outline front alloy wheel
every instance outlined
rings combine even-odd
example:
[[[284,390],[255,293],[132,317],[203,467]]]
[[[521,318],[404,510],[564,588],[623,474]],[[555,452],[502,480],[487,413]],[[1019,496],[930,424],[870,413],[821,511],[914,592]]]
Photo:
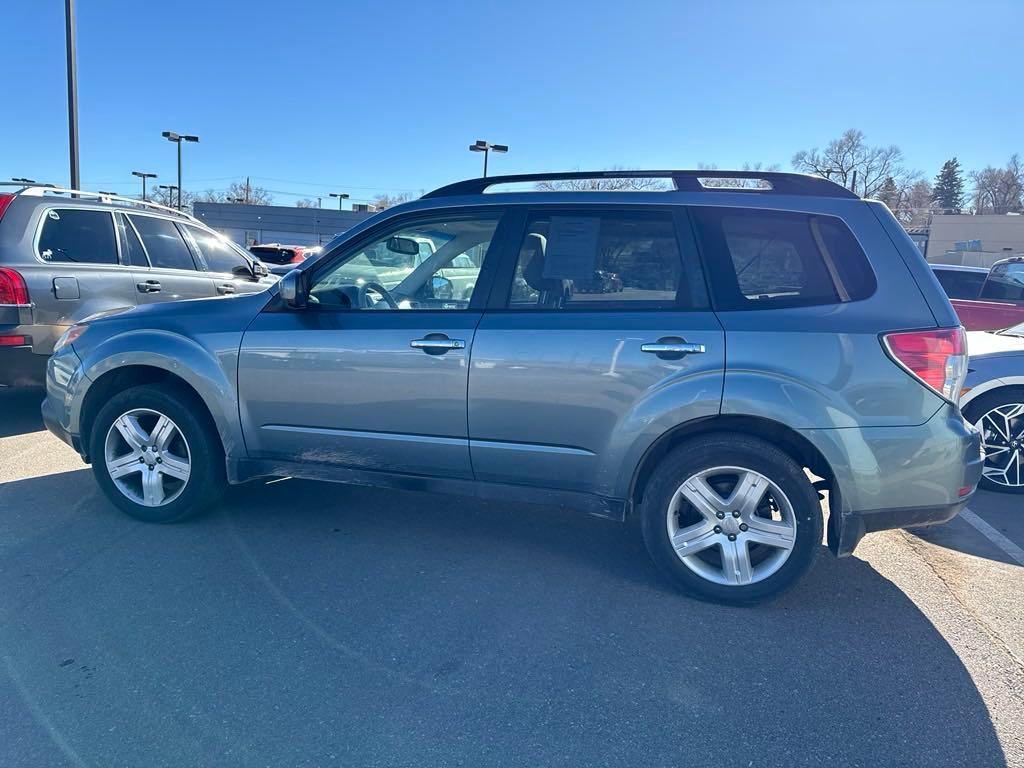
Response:
[[[116,488],[130,500],[147,507],[158,507],[172,502],[179,497],[187,485],[191,472],[191,453],[182,431],[169,417],[154,410],[139,408],[124,413],[115,419],[108,430],[105,442],[104,455],[107,471]]]

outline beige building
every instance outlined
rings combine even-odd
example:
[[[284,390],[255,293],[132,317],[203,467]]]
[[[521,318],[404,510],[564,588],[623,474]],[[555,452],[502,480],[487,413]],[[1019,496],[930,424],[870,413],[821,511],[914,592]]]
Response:
[[[995,261],[1013,255],[1024,254],[1024,216],[1020,215],[936,215],[931,218],[925,257],[931,262],[984,267],[990,267]]]

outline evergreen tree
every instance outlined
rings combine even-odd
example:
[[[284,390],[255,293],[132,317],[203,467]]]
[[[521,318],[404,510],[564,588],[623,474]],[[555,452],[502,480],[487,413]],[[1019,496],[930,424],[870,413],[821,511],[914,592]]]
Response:
[[[892,212],[896,213],[900,208],[900,191],[894,179],[889,175],[879,188],[876,194],[877,199],[881,200]]]
[[[937,203],[940,208],[959,212],[963,207],[965,202],[964,189],[964,182],[959,162],[956,157],[944,163],[936,179],[933,189],[933,201]]]

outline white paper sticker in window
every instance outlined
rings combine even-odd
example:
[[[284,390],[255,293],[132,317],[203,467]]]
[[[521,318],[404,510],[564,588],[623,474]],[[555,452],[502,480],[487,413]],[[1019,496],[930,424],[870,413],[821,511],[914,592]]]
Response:
[[[551,216],[549,232],[544,262],[543,277],[549,279],[592,280],[597,267],[598,253],[598,243],[600,232],[600,218],[595,216]]]

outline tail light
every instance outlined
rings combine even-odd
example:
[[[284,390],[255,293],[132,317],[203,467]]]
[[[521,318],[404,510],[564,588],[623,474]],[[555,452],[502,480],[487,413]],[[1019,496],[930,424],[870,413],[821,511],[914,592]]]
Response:
[[[891,333],[883,335],[883,343],[890,357],[902,367],[941,396],[953,403],[957,403],[966,374],[968,361],[966,337],[963,327]]]
[[[0,267],[0,305],[28,305],[30,301],[26,283],[22,275],[13,269]]]
[[[12,194],[0,194],[0,218],[2,218],[7,209],[16,196]]]

